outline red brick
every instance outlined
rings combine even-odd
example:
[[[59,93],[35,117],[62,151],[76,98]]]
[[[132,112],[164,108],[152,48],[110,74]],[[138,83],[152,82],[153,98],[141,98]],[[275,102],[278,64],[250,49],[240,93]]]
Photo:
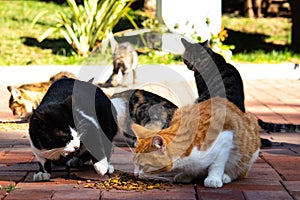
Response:
[[[289,192],[294,193],[299,193],[300,195],[300,181],[283,181],[282,183],[286,188]]]
[[[247,200],[261,200],[259,199],[268,200],[293,200],[293,199],[287,192],[283,191],[258,191],[252,190],[254,191],[246,191],[244,192],[245,198]]]
[[[197,194],[198,200],[214,200],[218,199],[227,200],[243,200],[244,198],[243,193],[240,191],[231,190],[221,189],[211,189],[209,190],[197,190]]]
[[[168,199],[169,200],[174,199],[183,200],[194,200],[196,199],[195,192],[191,193],[183,191],[174,193],[171,188],[171,190],[169,191],[153,190],[141,192],[129,191],[119,191],[115,190],[109,191],[103,191],[101,197],[102,200],[109,200],[128,199],[147,200],[164,200]]]
[[[69,199],[72,200],[76,199],[87,200],[87,199],[92,200],[99,200],[101,191],[96,189],[77,189],[73,188],[75,189],[63,190],[56,190],[52,197],[53,200],[65,200]]]
[[[5,199],[6,200],[22,200],[26,199],[35,200],[47,199],[51,199],[52,196],[54,192],[53,190],[37,189],[39,190],[29,190],[17,189],[9,193]]]
[[[17,172],[13,171],[9,172],[0,171],[0,180],[11,181],[18,182],[22,180],[26,177],[27,173],[26,171],[21,172]]]
[[[274,169],[270,168],[257,168],[253,167],[250,171],[248,177],[249,178],[255,178],[265,180],[272,180],[276,181],[281,180],[280,176],[278,175]]]
[[[17,163],[19,164],[9,165],[10,166],[5,165],[0,167],[0,171],[36,171],[40,168],[39,167],[37,163]]]
[[[34,156],[31,151],[29,152],[25,152],[9,151],[10,152],[6,152],[4,156],[1,157],[0,163],[3,164],[11,165],[13,164],[27,162],[31,162],[33,160]]]
[[[58,179],[53,179],[52,181],[44,182],[22,182],[17,184],[18,187],[24,190],[39,190],[37,189],[46,190],[44,189],[51,190],[61,190],[72,189],[76,185],[78,180],[74,180]]]
[[[5,190],[5,188],[6,188],[11,184],[17,184],[15,182],[9,181],[0,181],[0,185],[2,190],[0,190],[0,199],[3,199],[7,194]]]
[[[274,180],[272,184],[269,183],[271,182],[264,181],[255,181],[257,182],[253,182],[253,184],[240,184],[236,183],[226,184],[222,187],[225,189],[235,190],[242,191],[254,190],[265,191],[284,191],[284,188],[279,184],[279,180],[278,182],[274,182]],[[263,183],[265,182],[265,184]]]

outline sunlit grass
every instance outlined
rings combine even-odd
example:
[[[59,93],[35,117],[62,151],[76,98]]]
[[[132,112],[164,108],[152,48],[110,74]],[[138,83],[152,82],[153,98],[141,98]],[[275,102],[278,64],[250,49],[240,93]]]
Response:
[[[52,25],[53,20],[51,20],[59,10],[68,10],[67,5],[59,5],[52,2],[44,2],[36,0],[18,0],[16,1],[0,1],[0,41],[0,66],[5,65],[74,65],[81,65],[86,63],[87,61],[76,54],[64,40],[63,36],[57,33],[48,38],[48,40],[41,44],[34,39],[39,36]],[[258,47],[264,47],[264,44],[281,45],[282,49],[259,49],[248,51],[241,51],[234,53],[232,60],[236,62],[267,63],[273,63],[288,62],[292,60],[300,61],[300,56],[293,53],[287,49],[291,42],[291,20],[287,18],[274,18],[250,19],[240,17],[224,15],[222,21],[225,28],[245,34],[259,34],[264,36],[262,41],[253,41],[246,43],[249,38],[231,38],[238,42],[243,40],[247,47],[251,47],[256,42],[264,42]],[[182,63],[181,57],[177,55],[163,54],[154,51],[147,54],[139,54],[139,62],[142,64],[148,64],[152,63],[161,64],[175,64]],[[41,18],[36,25],[32,26],[32,21],[36,15],[45,10],[50,12]]]

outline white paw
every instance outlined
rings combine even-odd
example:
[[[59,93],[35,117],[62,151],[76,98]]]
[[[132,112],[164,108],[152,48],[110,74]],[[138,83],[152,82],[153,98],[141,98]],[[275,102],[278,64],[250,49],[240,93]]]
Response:
[[[48,173],[40,172],[36,172],[38,173],[35,173],[33,177],[33,181],[49,181],[50,180],[50,176],[52,176]]]
[[[107,159],[105,156],[105,158],[97,162],[93,165],[94,167],[94,168],[98,174],[102,175],[106,174],[109,169],[108,170],[109,166],[109,162],[108,164]]]
[[[79,167],[83,165],[83,164],[82,160],[76,157],[73,157],[73,158],[67,161],[66,164],[68,167]]]
[[[222,182],[226,184],[231,182],[232,180],[230,176],[224,173],[222,178]]]
[[[204,181],[204,186],[206,187],[219,188],[223,186],[222,180],[216,177],[207,177]]]
[[[191,176],[183,173],[179,173],[181,174],[177,174],[174,178],[174,182],[181,183],[189,183],[195,178]]]
[[[108,167],[108,173],[111,174],[114,172],[114,168],[112,164],[109,164]]]

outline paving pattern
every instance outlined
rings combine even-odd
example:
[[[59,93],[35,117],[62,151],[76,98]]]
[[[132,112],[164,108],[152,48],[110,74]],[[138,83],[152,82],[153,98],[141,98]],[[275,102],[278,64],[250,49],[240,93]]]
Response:
[[[147,190],[142,192],[118,190],[102,190],[94,188],[83,188],[87,180],[96,181],[106,180],[109,176],[102,176],[95,174],[92,166],[88,164],[81,168],[75,168],[68,171],[63,167],[59,167],[55,166],[51,181],[47,182],[32,182],[32,178],[35,171],[38,170],[38,165],[31,151],[28,140],[28,125],[24,124],[16,128],[10,127],[0,130],[0,184],[3,188],[7,188],[13,185],[14,190],[7,192],[3,189],[0,192],[0,198],[5,200],[20,199],[130,199],[181,199],[194,199],[201,200],[220,199],[255,200],[259,199],[286,200],[300,199],[300,133],[296,132],[274,133],[267,133],[261,130],[261,136],[270,139],[273,143],[272,147],[261,149],[260,156],[254,164],[247,178],[242,180],[238,180],[226,185],[219,189],[205,188],[201,179],[192,184],[173,184],[172,188],[168,190]],[[264,120],[279,123],[287,123],[300,124],[300,81],[288,79],[280,79],[275,80],[245,80],[246,107],[247,111]],[[133,173],[132,154],[133,149],[126,147],[114,147],[112,158],[116,173],[126,172]],[[15,120],[8,108],[8,93],[3,83],[0,87],[0,120]],[[79,185],[77,181],[81,181]]]

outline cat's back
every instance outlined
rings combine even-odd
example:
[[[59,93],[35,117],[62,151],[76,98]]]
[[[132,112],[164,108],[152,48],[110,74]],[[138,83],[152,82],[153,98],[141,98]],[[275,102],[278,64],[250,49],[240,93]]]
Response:
[[[64,101],[68,96],[72,95],[75,79],[69,78],[63,78],[65,79],[60,79],[54,82],[49,88],[41,102],[39,107],[51,103],[60,103]]]
[[[52,82],[40,82],[38,83],[33,83],[25,84],[21,85],[18,87],[17,88],[24,91],[25,90],[29,92],[43,92],[48,91],[46,90],[50,87],[51,83]]]
[[[222,131],[227,130],[234,131],[234,140],[237,144],[243,147],[249,146],[253,151],[258,149],[260,140],[259,137],[259,129],[258,125],[257,120],[253,115],[247,113],[243,113],[238,107],[231,102],[225,98],[215,97],[193,105],[188,105],[181,108],[176,111],[170,125],[176,125],[180,126],[181,130],[187,129],[186,133],[188,134],[195,135],[195,139],[194,144],[200,148],[198,149],[206,149],[212,144]],[[252,146],[246,143],[250,141],[253,145]],[[201,146],[204,140],[205,140],[205,146]]]
[[[222,131],[226,130],[233,131],[234,135],[234,144],[239,150],[241,154],[251,155],[259,149],[260,145],[259,126],[256,118],[252,114],[243,112],[233,103],[224,98],[216,97],[205,103],[210,104],[211,108],[211,125],[218,129],[222,130]],[[205,104],[201,105],[205,107]]]

